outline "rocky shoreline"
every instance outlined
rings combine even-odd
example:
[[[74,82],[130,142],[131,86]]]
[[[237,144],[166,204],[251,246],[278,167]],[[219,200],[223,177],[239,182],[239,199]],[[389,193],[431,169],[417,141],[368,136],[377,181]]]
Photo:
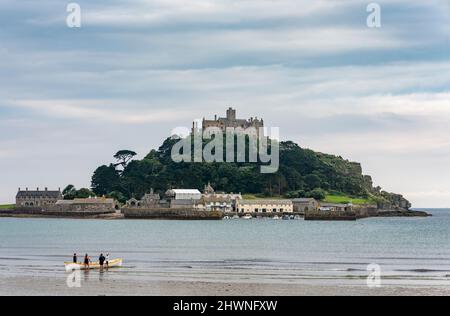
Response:
[[[374,217],[429,217],[433,216],[433,215],[424,211],[404,210],[379,210],[377,216],[371,216]]]

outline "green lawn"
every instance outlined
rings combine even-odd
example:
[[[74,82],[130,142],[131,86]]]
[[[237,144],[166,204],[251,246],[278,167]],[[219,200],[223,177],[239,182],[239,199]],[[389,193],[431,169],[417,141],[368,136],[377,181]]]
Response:
[[[263,200],[278,200],[285,199],[281,196],[268,197],[264,196],[251,194],[243,194],[242,197],[243,199],[248,200],[256,200],[254,199]]]
[[[0,210],[5,210],[14,208],[15,205],[13,204],[9,205],[0,205]]]
[[[328,203],[339,204],[346,204],[351,202],[355,205],[368,204],[374,204],[374,201],[370,199],[358,198],[353,198],[348,196],[340,195],[326,195],[326,199],[322,202]]]

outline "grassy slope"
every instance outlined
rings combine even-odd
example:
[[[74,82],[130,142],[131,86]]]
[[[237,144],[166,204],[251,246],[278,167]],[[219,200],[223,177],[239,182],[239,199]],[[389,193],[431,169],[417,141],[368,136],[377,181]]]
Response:
[[[326,199],[322,202],[328,203],[341,204],[346,204],[350,202],[351,202],[355,205],[368,204],[374,204],[375,202],[371,199],[357,198],[353,198],[348,196],[342,195],[326,195]]]
[[[349,196],[344,195],[332,194],[327,194],[325,200],[321,201],[325,203],[342,204],[347,204],[351,201],[354,205],[371,204],[376,204],[376,202],[369,198],[370,199],[358,198],[353,198]],[[258,197],[257,195],[247,194],[243,194],[243,199],[249,200],[258,199],[283,199],[283,197]]]
[[[11,204],[12,205],[0,205],[0,210],[5,210],[14,208],[15,205]]]

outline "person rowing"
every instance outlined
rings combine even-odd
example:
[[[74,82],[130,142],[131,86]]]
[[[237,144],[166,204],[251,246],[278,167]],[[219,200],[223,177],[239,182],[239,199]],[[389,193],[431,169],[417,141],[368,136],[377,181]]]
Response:
[[[99,259],[100,269],[102,272],[104,264],[104,263],[106,259],[103,254],[100,254]]]
[[[87,253],[84,258],[84,267],[88,269],[89,269],[90,262],[90,258]]]

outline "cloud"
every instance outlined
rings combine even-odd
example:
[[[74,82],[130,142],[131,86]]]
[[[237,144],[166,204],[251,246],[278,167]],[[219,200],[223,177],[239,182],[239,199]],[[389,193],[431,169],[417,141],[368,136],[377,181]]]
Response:
[[[81,101],[61,100],[17,100],[8,102],[14,106],[24,107],[44,114],[48,116],[70,119],[85,119],[97,121],[108,121],[113,123],[136,124],[140,124],[156,122],[169,122],[174,121],[174,114],[170,111],[159,110],[157,111],[146,111],[142,110],[132,111],[128,111],[124,109],[126,106],[113,100],[85,100]],[[113,104],[120,110],[112,111],[104,105],[110,106]],[[178,112],[179,115],[188,115],[188,111]]]
[[[281,127],[281,136],[299,142],[302,146],[333,153],[362,162],[365,172],[373,175],[377,183],[392,191],[411,193],[414,203],[450,206],[450,200],[440,193],[450,191],[448,180],[450,99],[449,1],[437,0],[424,1],[381,0],[383,28],[374,30],[366,27],[366,4],[358,0],[339,1],[276,0],[145,0],[80,0],[83,21],[81,29],[68,29],[65,24],[67,4],[56,0],[30,1],[2,0],[0,4],[0,87],[0,162],[6,166],[1,183],[0,202],[10,202],[18,186],[61,187],[70,182],[80,186],[88,186],[90,176],[97,165],[110,162],[112,152],[124,148],[136,149],[142,156],[160,143],[175,126],[190,126],[192,119],[222,114],[228,105],[236,106],[240,117],[263,116],[267,125]],[[435,204],[430,197],[419,192],[437,192]]]

